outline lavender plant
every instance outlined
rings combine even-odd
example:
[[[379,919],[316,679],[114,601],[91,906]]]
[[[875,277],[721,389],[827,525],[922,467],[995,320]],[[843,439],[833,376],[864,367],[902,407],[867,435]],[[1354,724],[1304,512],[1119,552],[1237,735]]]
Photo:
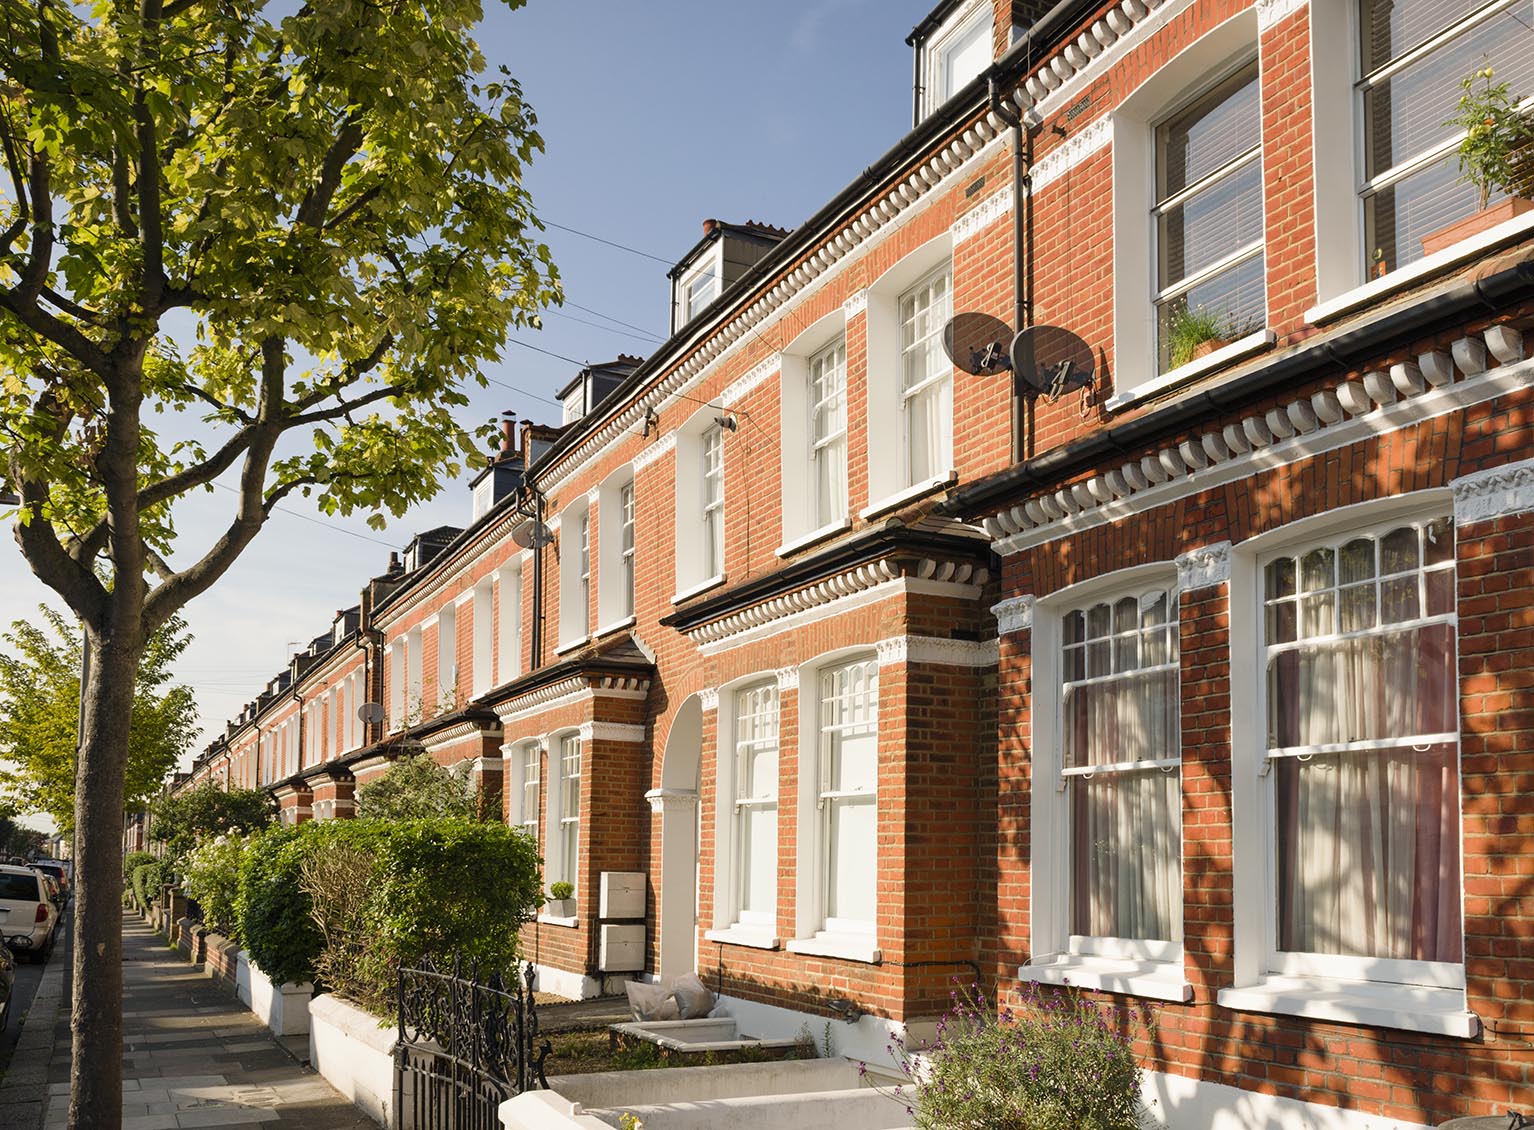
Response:
[[[918,1130],[1137,1130],[1141,1127],[1140,1070],[1131,1050],[1132,1031],[1147,1021],[1117,1007],[1096,1003],[1078,990],[1025,985],[1020,1009],[994,1008],[978,985],[955,988],[949,1012],[940,1020],[934,1042],[925,1049],[910,1049],[898,1038],[889,1046],[898,1066],[915,1081],[909,1086],[880,1089],[906,1104]]]

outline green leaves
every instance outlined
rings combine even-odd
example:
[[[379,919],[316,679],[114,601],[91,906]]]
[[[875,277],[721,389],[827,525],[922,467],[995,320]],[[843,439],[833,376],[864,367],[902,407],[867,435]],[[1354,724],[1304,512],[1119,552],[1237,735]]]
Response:
[[[225,788],[210,781],[192,789],[157,797],[152,806],[152,836],[166,845],[168,859],[179,860],[188,855],[199,843],[224,836],[258,831],[273,822],[275,813],[272,799],[261,789]]]
[[[452,412],[468,403],[463,389],[504,346],[508,332],[561,298],[558,279],[523,184],[526,165],[544,146],[518,84],[507,75],[480,82],[484,60],[470,33],[482,10],[471,0],[380,7],[365,0],[306,6],[274,23],[258,3],[188,6],[161,20],[104,0],[90,9],[5,7],[11,37],[0,45],[0,144],[14,159],[19,184],[0,206],[0,227],[19,221],[9,245],[0,244],[0,417],[15,483],[35,483],[49,503],[28,516],[67,549],[112,568],[146,569],[139,541],[170,557],[178,501],[214,478],[248,468],[271,501],[290,490],[317,490],[328,513],[398,514],[432,494],[476,449]],[[224,572],[254,531],[244,528],[225,546],[175,547],[188,582],[147,598],[151,624]],[[102,613],[70,587],[63,560],[33,541],[26,550],[35,569],[91,623]],[[117,513],[138,515],[110,539],[92,536],[115,497]],[[310,432],[311,443],[280,443],[285,431]],[[153,413],[179,418],[147,430]]]
[[[82,638],[77,628],[52,608],[40,605],[38,622],[17,621],[0,637],[5,646],[0,651],[0,758],[13,764],[0,776],[0,784],[18,811],[49,814],[64,833],[73,827]],[[170,667],[190,642],[183,622],[176,618],[151,637],[138,671],[128,753],[126,799],[128,807],[140,805],[153,795],[198,734],[195,699],[189,687],[171,684]]]

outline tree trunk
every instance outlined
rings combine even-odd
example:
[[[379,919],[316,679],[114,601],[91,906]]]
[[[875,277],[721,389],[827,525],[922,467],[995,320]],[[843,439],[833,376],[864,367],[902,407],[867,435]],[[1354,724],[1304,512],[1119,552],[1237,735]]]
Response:
[[[125,777],[136,675],[143,645],[87,632],[85,645],[89,650],[89,679],[81,688],[84,702],[82,737],[76,779],[76,843],[73,964],[71,1097],[68,1123],[70,1130],[117,1130],[121,1125],[123,1042],[122,1009],[122,933],[121,872]]]

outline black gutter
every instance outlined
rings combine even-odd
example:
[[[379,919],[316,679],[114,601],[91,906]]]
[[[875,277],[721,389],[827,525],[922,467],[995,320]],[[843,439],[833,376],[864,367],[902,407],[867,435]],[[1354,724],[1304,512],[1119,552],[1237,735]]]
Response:
[[[935,508],[937,513],[968,518],[992,512],[1017,493],[1041,486],[1056,486],[1099,464],[1107,456],[1139,454],[1146,442],[1166,432],[1186,429],[1279,386],[1312,378],[1324,365],[1350,370],[1354,360],[1368,360],[1393,342],[1425,338],[1461,320],[1466,313],[1480,308],[1492,314],[1502,310],[1496,303],[1534,290],[1534,258],[1529,258],[1493,275],[1463,282],[1414,303],[1403,304],[1356,327],[1312,341],[1251,371],[1153,410],[1118,427],[1109,428],[1003,471],[949,496]]]
[[[725,302],[726,297],[746,295],[764,277],[781,270],[819,240],[846,211],[861,203],[865,196],[955,126],[987,108],[991,82],[1005,85],[1027,72],[1036,56],[1063,41],[1089,14],[1104,6],[1103,0],[1060,0],[996,60],[856,177],[831,200],[752,266],[709,307],[709,326],[700,325],[701,318],[687,323],[692,332],[685,343],[674,334],[612,394],[615,414],[619,402],[627,400],[694,343],[707,340],[736,302]],[[570,426],[528,470],[529,475],[548,465],[599,427],[595,412]]]
[[[957,534],[906,526],[895,518],[846,541],[833,545],[824,551],[709,598],[685,606],[661,618],[659,624],[684,630],[727,614],[756,605],[769,598],[866,564],[905,552],[969,555],[982,562],[989,560],[990,541],[970,534]]]
[[[943,0],[916,25],[906,38],[905,43],[913,48],[923,41],[955,10],[962,4],[964,0]]]

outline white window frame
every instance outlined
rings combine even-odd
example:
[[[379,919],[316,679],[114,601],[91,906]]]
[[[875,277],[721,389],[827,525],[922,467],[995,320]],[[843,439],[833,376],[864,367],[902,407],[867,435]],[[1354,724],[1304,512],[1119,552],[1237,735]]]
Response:
[[[437,668],[436,672],[437,692],[437,710],[440,712],[451,707],[455,709],[461,705],[457,700],[458,665],[457,660],[457,609],[455,604],[449,603],[440,610],[437,616]]]
[[[951,235],[945,234],[916,249],[884,273],[868,288],[865,326],[867,361],[866,435],[899,437],[900,457],[867,460],[868,504],[860,513],[866,519],[955,481],[952,412],[946,444],[949,466],[936,468],[932,477],[914,482],[910,478],[910,459],[907,449],[906,393],[903,380],[903,355],[900,304],[907,294],[931,278],[946,271],[949,279],[949,302],[953,304],[953,252]],[[953,373],[951,365],[945,378],[953,389]]]
[[[597,571],[602,579],[597,592],[597,625],[594,634],[600,636],[634,623],[635,593],[635,537],[634,476],[632,467],[627,465],[608,475],[598,490],[598,554]]]
[[[841,918],[829,915],[831,843],[829,830],[832,804],[868,796],[867,790],[838,791],[828,788],[828,731],[824,723],[822,679],[834,671],[863,666],[874,673],[874,740],[876,751],[885,725],[878,697],[882,681],[876,654],[856,647],[821,657],[800,669],[798,840],[797,936],[784,947],[791,952],[876,963],[881,960],[877,924],[880,905],[877,888],[879,860],[877,828],[880,817],[878,779],[883,760],[876,754],[875,784],[871,797],[874,809],[875,837],[869,848],[873,853],[875,874],[874,909],[871,920]]]
[[[850,484],[844,495],[841,515],[823,522],[817,512],[815,475],[810,372],[811,360],[842,341],[845,352],[847,318],[839,306],[802,331],[780,354],[780,426],[781,544],[775,549],[778,556],[787,557],[851,527],[851,495]],[[844,438],[848,421],[844,403]],[[846,382],[845,361],[843,367],[844,399]]]
[[[905,382],[905,372],[909,357],[916,351],[924,348],[941,335],[940,327],[906,346],[902,338],[900,379],[901,449],[904,466],[904,486],[909,487],[946,477],[954,462],[953,439],[953,365],[941,362],[936,373],[928,374],[909,386]],[[946,391],[947,401],[947,434],[940,437],[938,450],[928,453],[930,474],[919,474],[914,466],[916,447],[912,434],[914,404],[921,401],[942,400]],[[897,307],[902,336],[908,323],[903,311],[906,302],[941,285],[948,316],[940,320],[944,325],[952,317],[954,276],[951,263],[931,272],[898,296]]]
[[[1266,298],[1265,258],[1266,242],[1265,210],[1261,200],[1264,190],[1261,169],[1264,156],[1261,107],[1261,63],[1254,57],[1241,60],[1191,92],[1179,104],[1161,116],[1153,128],[1153,155],[1160,148],[1154,137],[1169,123],[1190,110],[1218,88],[1249,67],[1254,67],[1258,96],[1258,136],[1256,145],[1180,190],[1160,200],[1154,187],[1151,194],[1151,227],[1158,278],[1152,292],[1152,317],[1157,327],[1155,369],[1158,377],[1173,368],[1170,364],[1163,370],[1160,359],[1159,322],[1162,307],[1187,294],[1201,284],[1253,260],[1262,260],[1264,265],[1263,306],[1265,324]],[[1264,221],[1254,240],[1230,250],[1220,258],[1164,286],[1160,286],[1160,264],[1167,254],[1158,237],[1159,221],[1164,214],[1202,191],[1237,175],[1254,162],[1258,167],[1259,214],[1264,215]],[[1154,184],[1159,184],[1160,168],[1153,168]]]
[[[1192,1000],[1192,990],[1184,973],[1182,937],[1156,941],[1085,937],[1071,933],[1072,876],[1059,861],[1070,859],[1071,816],[1063,760],[1063,624],[1068,613],[1102,602],[1159,589],[1169,591],[1176,607],[1178,595],[1175,562],[1159,562],[1112,572],[1068,587],[1037,602],[1031,631],[1032,693],[1030,697],[1033,748],[1042,753],[1033,759],[1029,841],[1034,888],[1031,903],[1032,960],[1018,970],[1019,980],[1084,987],[1172,1001]],[[1184,834],[1179,861],[1180,872],[1186,856]]]
[[[719,419],[728,415],[723,409],[707,404],[678,430],[676,451],[675,574],[677,590],[671,602],[678,603],[726,581],[726,574],[723,556],[728,488],[725,471],[728,443]],[[710,502],[705,485],[705,459],[708,434],[718,432],[720,460],[717,476],[719,495],[717,502]],[[705,513],[717,514],[720,556],[710,569]]]
[[[471,622],[472,640],[472,674],[471,697],[476,699],[488,692],[494,685],[492,665],[494,614],[494,581],[488,575],[475,583],[472,592],[472,618]]]
[[[559,556],[559,639],[558,652],[570,650],[587,642],[591,636],[590,611],[590,506],[588,498],[583,494],[562,511],[559,522],[560,537]]]
[[[693,320],[723,293],[723,237],[715,240],[714,244],[702,253],[697,261],[680,274],[675,283],[675,323],[672,328],[673,332],[680,330]],[[695,304],[692,292],[696,283],[710,280],[713,293],[700,304]]]
[[[404,709],[403,715],[405,728],[418,724],[424,717],[423,684],[423,660],[422,627],[418,625],[407,630],[405,652],[406,675]]]
[[[547,807],[546,873],[550,884],[557,881],[569,881],[575,889],[574,898],[580,899],[583,888],[579,873],[579,860],[581,840],[581,823],[584,817],[585,797],[581,782],[584,776],[584,744],[579,730],[569,730],[550,736],[547,747],[549,760]],[[566,841],[566,831],[573,825],[575,860],[567,859],[569,845]],[[575,781],[574,816],[568,813],[568,795],[571,780]],[[569,773],[572,747],[575,772],[573,778]]]
[[[848,456],[846,339],[844,334],[809,358],[809,413],[807,423],[810,465],[810,488],[805,508],[812,514],[812,526],[818,529],[839,525],[848,518],[847,496]],[[829,510],[823,511],[820,485],[829,465],[839,454],[843,488],[839,499],[833,499]],[[815,431],[821,405],[840,399],[840,425],[822,437]],[[831,382],[835,382],[836,391],[828,392]]]
[[[390,644],[387,677],[389,696],[388,728],[391,733],[404,728],[405,706],[407,699],[407,677],[406,638],[402,635],[395,638]]]
[[[1268,748],[1264,735],[1259,775],[1263,782],[1265,861],[1268,887],[1265,899],[1265,933],[1269,941],[1264,965],[1268,973],[1285,976],[1311,976],[1363,982],[1371,980],[1439,988],[1465,988],[1464,963],[1374,958],[1302,952],[1285,952],[1278,950],[1277,817],[1274,768],[1280,757],[1308,757],[1335,747],[1290,747],[1276,751]],[[1300,557],[1318,547],[1339,550],[1346,543],[1360,537],[1375,539],[1395,529],[1453,515],[1450,509],[1415,518],[1403,516],[1307,539],[1300,539],[1269,549],[1255,559],[1259,610],[1266,606],[1264,572],[1273,559],[1290,556]],[[1454,746],[1457,756],[1459,748],[1458,709],[1454,731],[1428,735],[1409,735],[1383,743],[1389,746],[1420,743]],[[1457,611],[1431,617],[1425,613],[1410,624],[1417,626],[1445,623],[1454,627],[1457,647],[1458,633]],[[1269,703],[1266,678],[1257,684],[1258,724],[1265,728]],[[1257,635],[1260,668],[1266,669],[1265,657],[1289,645],[1263,646],[1264,633],[1259,622]],[[1350,634],[1374,636],[1377,629],[1325,638],[1345,638]],[[1423,569],[1415,570],[1420,580]]]
[[[921,118],[932,114],[966,83],[976,76],[971,75],[952,90],[948,90],[949,55],[954,47],[976,29],[976,24],[983,24],[986,32],[988,63],[994,60],[994,9],[987,0],[969,0],[949,16],[921,45],[922,61],[921,69],[923,85]]]
[[[498,568],[495,574],[496,594],[496,670],[494,685],[504,685],[522,674],[522,569],[520,561],[513,561]]]
[[[508,781],[513,801],[510,807],[510,825],[524,829],[537,842],[540,819],[539,798],[541,779],[542,746],[536,740],[502,748],[508,768],[513,774]]]
[[[1307,321],[1320,324],[1376,298],[1413,284],[1416,280],[1471,257],[1534,228],[1534,215],[1526,214],[1375,278],[1368,277],[1363,198],[1365,176],[1363,100],[1356,86],[1363,79],[1360,17],[1357,0],[1311,6],[1311,66],[1314,79],[1313,118],[1317,289],[1320,304],[1305,313]],[[1455,136],[1426,153],[1404,159],[1376,181],[1405,175],[1406,166],[1426,164],[1459,144]],[[1507,0],[1504,10],[1518,8],[1517,0]],[[1336,160],[1337,154],[1349,154],[1348,160]],[[1345,114],[1336,110],[1345,104],[1350,110]],[[1428,42],[1445,38],[1446,31]]]
[[[1468,1010],[1462,970],[1445,978],[1458,984],[1436,985],[1272,970],[1277,906],[1271,785],[1262,772],[1267,762],[1262,620],[1262,563],[1277,554],[1323,544],[1344,531],[1353,534],[1452,514],[1452,496],[1446,490],[1428,490],[1380,501],[1347,506],[1264,533],[1234,548],[1232,559],[1230,615],[1234,639],[1247,638],[1248,646],[1233,646],[1231,657],[1231,706],[1232,728],[1233,886],[1235,892],[1233,986],[1218,991],[1218,1004],[1235,1010],[1294,1015],[1465,1038],[1474,1037],[1480,1030],[1479,1019]],[[1333,972],[1358,971],[1339,963]],[[1234,625],[1250,625],[1246,633],[1235,633]],[[1388,975],[1399,975],[1400,968],[1383,968]]]
[[[705,430],[700,438],[702,495],[700,512],[702,527],[703,572],[705,576],[715,576],[724,574],[725,530],[725,510],[724,428],[716,423]]]
[[[714,929],[707,933],[708,939],[774,949],[778,945],[776,908],[779,892],[775,886],[769,901],[771,912],[749,911],[742,907],[745,855],[742,828],[745,809],[770,809],[775,815],[781,811],[781,697],[777,681],[769,674],[765,679],[755,676],[719,689],[717,770],[716,845]],[[754,744],[757,756],[770,751],[779,769],[771,796],[742,797],[742,766],[749,746]],[[770,734],[744,743],[741,732],[748,720],[743,710],[758,706],[758,724],[765,727],[770,717]],[[775,851],[779,837],[774,833]]]
[[[1119,283],[1113,287],[1114,394],[1106,403],[1111,412],[1176,386],[1267,347],[1275,338],[1266,326],[1205,357],[1161,373],[1159,362],[1154,296],[1160,291],[1154,221],[1150,205],[1155,203],[1156,169],[1155,125],[1167,119],[1171,108],[1188,105],[1190,92],[1207,90],[1209,75],[1227,76],[1258,52],[1259,32],[1256,6],[1239,11],[1185,47],[1124,99],[1110,114],[1113,206],[1112,235],[1114,277]]]

